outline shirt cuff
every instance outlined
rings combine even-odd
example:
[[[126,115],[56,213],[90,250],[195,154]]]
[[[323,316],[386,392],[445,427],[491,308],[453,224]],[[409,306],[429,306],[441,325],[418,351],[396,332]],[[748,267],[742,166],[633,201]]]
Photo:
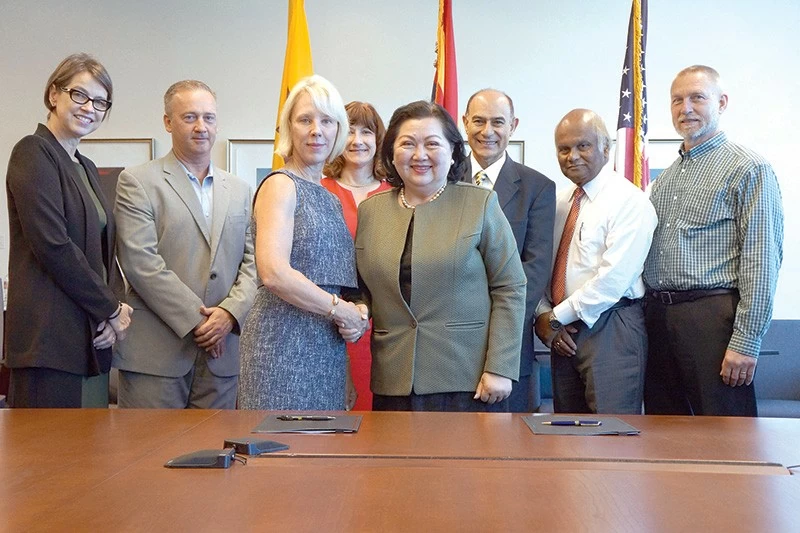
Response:
[[[553,310],[556,319],[563,324],[566,325],[576,321],[579,317],[575,311],[569,303],[568,299],[562,302],[556,306]]]
[[[535,311],[535,315],[537,318],[541,315],[548,312],[552,311],[552,307],[549,301],[544,298],[542,298],[538,304]]]
[[[732,335],[728,345],[728,349],[742,354],[757,358],[759,356],[761,343],[761,339],[745,336],[734,331],[733,335]]]

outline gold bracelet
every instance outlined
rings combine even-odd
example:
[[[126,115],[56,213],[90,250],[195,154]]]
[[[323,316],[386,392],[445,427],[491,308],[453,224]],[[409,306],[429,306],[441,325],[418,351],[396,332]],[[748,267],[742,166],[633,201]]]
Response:
[[[336,307],[338,304],[340,300],[337,294],[333,293],[332,296],[333,300],[332,301],[332,307],[328,314],[329,318],[333,319],[335,317],[336,313]]]

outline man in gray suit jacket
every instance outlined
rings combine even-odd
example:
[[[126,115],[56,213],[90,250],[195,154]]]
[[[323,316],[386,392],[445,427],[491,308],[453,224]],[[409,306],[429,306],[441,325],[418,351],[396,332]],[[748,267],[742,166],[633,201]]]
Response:
[[[115,213],[118,224],[118,257],[129,284],[126,301],[136,310],[137,323],[117,349],[112,363],[120,370],[119,407],[180,408],[235,408],[239,369],[238,334],[255,296],[255,266],[251,230],[251,191],[246,182],[211,165],[210,153],[216,137],[216,96],[205,83],[189,79],[172,85],[165,95],[164,125],[172,137],[173,149],[165,157],[120,173],[117,189]]]
[[[515,383],[508,403],[511,412],[534,412],[538,407],[538,366],[535,361],[533,337],[534,311],[544,291],[550,273],[555,205],[555,184],[544,175],[509,158],[505,151],[519,121],[514,115],[513,100],[503,92],[491,89],[482,89],[469,98],[463,120],[471,151],[471,167],[464,180],[495,191],[503,211],[511,226],[527,279],[526,307],[521,352],[519,381]]]

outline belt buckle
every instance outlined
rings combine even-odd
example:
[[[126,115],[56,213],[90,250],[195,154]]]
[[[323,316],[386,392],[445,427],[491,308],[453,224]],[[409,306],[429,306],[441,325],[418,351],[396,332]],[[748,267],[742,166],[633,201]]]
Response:
[[[658,292],[660,302],[663,304],[668,305],[672,305],[673,303],[671,295],[672,294],[668,291],[662,291]]]

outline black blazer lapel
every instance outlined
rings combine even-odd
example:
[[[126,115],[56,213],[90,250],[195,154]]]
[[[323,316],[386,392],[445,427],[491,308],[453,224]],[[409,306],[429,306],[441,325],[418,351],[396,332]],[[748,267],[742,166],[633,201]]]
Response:
[[[84,213],[84,228],[85,248],[83,252],[89,264],[93,270],[102,276],[101,266],[105,263],[102,251],[92,246],[92,243],[101,243],[101,234],[97,212],[94,203],[79,174],[71,157],[47,127],[41,124],[37,128],[36,134],[44,138],[55,148],[58,155],[58,164],[62,175],[66,175],[73,183],[79,193]],[[97,169],[90,161],[76,151],[75,155],[86,171],[89,180],[96,192],[100,190],[95,174]],[[113,215],[109,212],[107,204],[103,203],[103,193],[97,192],[109,220],[113,220]],[[105,271],[110,272],[108,263]],[[106,245],[113,246],[113,240]]]

